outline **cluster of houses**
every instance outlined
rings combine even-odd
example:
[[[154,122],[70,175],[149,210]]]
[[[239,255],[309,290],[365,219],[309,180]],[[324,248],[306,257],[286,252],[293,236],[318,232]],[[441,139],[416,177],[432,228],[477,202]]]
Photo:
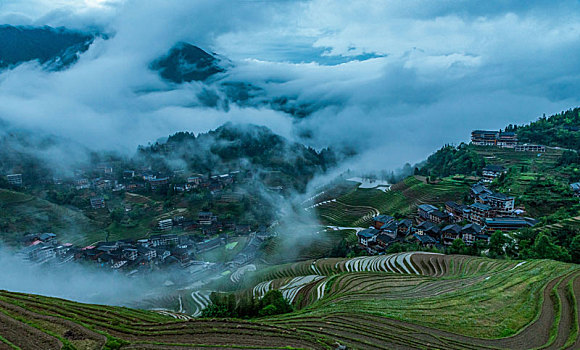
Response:
[[[136,170],[125,170],[118,174],[112,167],[106,164],[99,164],[92,169],[78,169],[74,171],[74,176],[69,179],[53,178],[47,179],[44,183],[72,188],[78,190],[89,190],[93,192],[89,199],[91,208],[96,209],[107,208],[104,194],[110,191],[144,192],[150,190],[157,190],[171,186],[175,192],[187,192],[197,189],[207,189],[214,195],[220,194],[223,189],[240,179],[242,175],[240,171],[234,171],[224,174],[209,176],[194,174],[188,177],[185,182],[176,184],[175,178],[183,178],[184,170],[177,170],[170,173],[163,173],[151,170],[149,167]],[[10,186],[23,187],[23,174],[17,174],[8,174],[4,177]]]
[[[204,235],[214,235],[225,230],[234,232],[237,234],[246,234],[251,232],[251,226],[248,224],[237,224],[232,220],[221,220],[214,213],[207,211],[199,211],[197,219],[187,218],[181,215],[170,218],[162,219],[157,222],[156,230],[162,232],[175,230],[188,231],[199,230]]]
[[[546,147],[542,145],[528,144],[522,144],[518,143],[516,132],[508,132],[484,130],[474,130],[471,134],[471,142],[473,145],[488,146],[495,146],[503,148],[510,148],[516,151],[527,152],[534,152],[541,153],[546,151]]]
[[[462,239],[466,245],[472,245],[478,240],[488,241],[492,234],[497,231],[506,232],[534,226],[537,221],[531,218],[517,216],[522,212],[515,208],[514,197],[490,190],[482,182],[471,187],[470,194],[475,203],[469,204],[459,204],[453,201],[446,202],[444,209],[428,204],[419,205],[414,220],[406,219],[397,221],[393,217],[386,215],[380,215],[373,218],[371,227],[357,233],[359,244],[370,253],[379,253],[395,242],[416,242],[423,246],[450,246],[455,239]]]
[[[153,235],[148,238],[137,240],[123,240],[112,242],[100,242],[94,245],[78,247],[68,243],[61,244],[53,233],[44,233],[40,234],[30,234],[25,237],[27,246],[20,252],[26,259],[39,264],[64,264],[69,262],[82,260],[95,263],[102,267],[118,270],[120,269],[130,271],[142,269],[148,269],[153,265],[168,265],[177,263],[180,267],[194,260],[195,255],[218,247],[226,244],[228,239],[227,235],[223,235],[203,241],[198,241],[192,236],[171,234]]]
[[[241,173],[240,171],[233,171],[225,174],[213,175],[208,178],[200,174],[196,174],[188,177],[186,183],[174,184],[174,190],[177,192],[188,192],[192,190],[200,188],[203,189],[207,189],[213,193],[211,194],[219,194],[223,189],[229,185],[233,184],[239,177]]]
[[[228,244],[228,235],[221,235],[199,242],[194,236],[170,234],[153,235],[148,238],[136,240],[123,240],[111,242],[100,242],[91,246],[78,247],[69,243],[61,244],[53,233],[42,233],[40,234],[30,234],[25,237],[27,246],[19,252],[24,258],[36,264],[61,265],[72,262],[84,261],[112,271],[122,271],[131,276],[152,271],[152,267],[174,266],[182,268],[186,268],[203,262],[195,259],[201,254]],[[256,259],[262,243],[273,234],[263,229],[249,234],[249,240],[245,247],[230,261],[225,264],[230,267],[239,267],[250,263]]]

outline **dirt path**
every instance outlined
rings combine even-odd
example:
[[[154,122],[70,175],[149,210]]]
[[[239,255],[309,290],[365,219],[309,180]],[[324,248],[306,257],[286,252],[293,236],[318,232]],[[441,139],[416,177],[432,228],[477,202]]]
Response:
[[[576,310],[578,310],[577,318],[576,323],[577,321],[580,326],[580,277],[578,277],[574,280],[573,285],[574,294],[576,299]],[[572,350],[573,349],[580,349],[580,337],[579,335],[573,345],[568,348],[568,349]]]
[[[546,349],[560,349],[565,345],[571,332],[572,322],[575,322],[574,318],[574,306],[570,304],[570,301],[568,297],[568,283],[573,279],[579,276],[579,273],[574,273],[562,280],[557,289],[557,293],[559,297],[561,305],[561,310],[557,336],[552,345]]]

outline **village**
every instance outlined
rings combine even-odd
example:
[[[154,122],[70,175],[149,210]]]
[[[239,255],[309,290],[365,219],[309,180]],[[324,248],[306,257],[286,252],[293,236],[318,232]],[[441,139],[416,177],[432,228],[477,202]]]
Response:
[[[507,194],[491,190],[488,186],[501,176],[507,174],[508,169],[502,165],[490,164],[484,167],[479,181],[470,188],[469,199],[472,203],[459,204],[455,201],[447,201],[438,205],[428,204],[418,204],[414,217],[397,220],[386,213],[372,217],[371,227],[357,232],[358,245],[369,254],[382,254],[393,243],[414,243],[421,247],[434,248],[445,251],[457,240],[461,240],[465,246],[470,247],[480,241],[487,244],[495,232],[510,232],[535,226],[539,220],[525,215],[525,208],[516,206],[515,198]],[[471,135],[471,145],[513,149],[516,152],[536,152],[540,157],[546,150],[546,146],[534,144],[519,144],[515,132],[479,130],[474,130]],[[575,196],[580,197],[580,183],[573,183],[569,185]]]
[[[150,272],[153,267],[176,266],[187,267],[200,262],[199,256],[205,252],[236,242],[236,237],[249,237],[247,247],[227,263],[237,268],[255,260],[258,247],[271,235],[265,227],[273,223],[266,221],[252,224],[236,222],[235,217],[223,212],[219,214],[208,210],[200,210],[192,216],[190,211],[166,209],[138,236],[131,238],[107,237],[90,244],[74,245],[60,238],[54,233],[28,233],[22,240],[22,255],[34,263],[45,264],[64,264],[74,261],[86,261],[101,267],[132,274]],[[373,216],[370,227],[356,230],[357,240],[360,248],[370,254],[380,254],[396,243],[409,243],[428,248],[436,248],[444,251],[459,239],[468,247],[479,241],[487,243],[494,232],[508,232],[535,226],[538,220],[525,215],[525,208],[517,206],[514,196],[489,189],[495,180],[509,172],[505,166],[490,163],[483,168],[478,182],[470,187],[469,200],[461,203],[454,201],[417,205],[415,214],[397,220],[387,212]],[[154,171],[150,166],[132,170],[121,170],[105,163],[100,163],[94,167],[75,171],[74,177],[65,179],[55,178],[45,179],[36,184],[25,183],[22,174],[7,174],[6,179],[12,188],[35,187],[55,188],[62,192],[71,191],[81,198],[87,212],[109,216],[121,226],[132,219],[135,205],[114,198],[122,194],[133,196],[147,195],[168,198],[190,193],[199,193],[210,203],[239,201],[239,195],[231,189],[252,177],[247,171],[237,170],[218,175],[192,173],[186,174],[184,170]],[[476,130],[471,133],[471,144],[478,146],[505,148],[518,152],[536,152],[539,156],[546,151],[546,146],[533,144],[519,144],[515,132]],[[580,197],[580,183],[574,183],[569,186]],[[280,187],[272,187],[267,189],[276,193]],[[374,183],[360,187],[372,187]],[[390,185],[382,189],[388,192]]]
[[[214,269],[235,268],[248,264],[255,259],[259,247],[271,235],[266,228],[266,224],[258,226],[245,223],[236,223],[234,219],[223,219],[212,211],[198,211],[196,218],[180,214],[171,216],[172,210],[167,210],[159,219],[142,234],[143,238],[106,239],[80,246],[61,240],[58,234],[49,232],[29,233],[23,236],[20,244],[25,247],[20,250],[20,256],[35,264],[51,266],[60,266],[75,262],[88,263],[100,268],[121,272],[131,276],[149,273],[154,270],[172,267],[186,269],[195,266],[210,266]],[[234,183],[244,182],[246,174],[237,171],[216,175],[192,174],[184,178],[183,171],[175,171],[166,175],[149,169],[116,171],[110,165],[100,164],[93,169],[75,172],[74,178],[66,180],[55,178],[34,186],[54,186],[62,191],[71,191],[86,200],[85,211],[113,217],[120,211],[109,203],[116,193],[127,193],[131,195],[166,193],[173,195],[186,192],[206,193],[210,201],[220,201],[224,189],[230,190]],[[201,260],[202,254],[219,248],[226,249],[237,246],[239,237],[244,237],[244,247],[238,247],[237,252],[231,261],[221,261],[216,264]],[[6,178],[9,184],[15,188],[25,187],[22,174],[8,174]],[[130,204],[123,204],[118,221],[127,220],[133,209]]]

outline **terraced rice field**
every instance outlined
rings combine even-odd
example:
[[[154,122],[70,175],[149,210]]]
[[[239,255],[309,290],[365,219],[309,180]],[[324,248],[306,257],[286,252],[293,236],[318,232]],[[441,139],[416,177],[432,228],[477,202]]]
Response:
[[[564,151],[560,150],[549,148],[539,156],[537,152],[516,152],[514,149],[484,146],[479,146],[469,145],[473,150],[485,158],[488,164],[496,164],[508,167],[515,166],[529,166],[531,169],[545,171],[552,174],[552,170],[556,165],[563,152]]]
[[[250,321],[218,319],[178,319],[174,315],[124,308],[82,304],[64,300],[9,292],[0,292],[0,348],[45,349],[73,348],[80,349],[99,349],[108,344],[121,343],[128,349],[228,348],[275,349],[333,349],[337,342],[353,349],[577,349],[580,345],[578,334],[580,299],[580,267],[574,265],[545,260],[505,261],[466,256],[452,256],[417,252],[348,259],[321,259],[281,265],[250,273],[256,282],[247,292],[259,297],[272,289],[279,289],[298,309],[293,313]],[[201,305],[206,301],[202,295],[194,295]]]
[[[425,203],[429,204],[440,205],[446,201],[451,200],[461,201],[469,187],[466,181],[447,178],[436,184],[427,184],[415,176],[411,176],[403,181],[392,186],[390,191],[385,192],[377,189],[353,189],[331,202],[315,207],[322,222],[326,225],[367,227],[376,213],[398,213],[405,215],[415,211],[417,205]]]

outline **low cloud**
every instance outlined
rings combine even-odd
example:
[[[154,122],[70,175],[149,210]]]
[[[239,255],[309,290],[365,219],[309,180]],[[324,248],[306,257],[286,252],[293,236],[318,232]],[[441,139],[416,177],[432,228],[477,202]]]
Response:
[[[498,128],[510,123],[526,122],[543,113],[552,113],[577,105],[578,77],[580,73],[579,7],[576,2],[509,4],[498,0],[479,4],[467,2],[437,4],[427,1],[383,2],[379,1],[352,2],[340,5],[324,0],[293,2],[229,1],[198,1],[191,3],[167,1],[114,1],[28,1],[6,1],[0,7],[0,18],[8,23],[63,26],[81,30],[100,30],[109,36],[108,40],[98,39],[73,67],[62,72],[48,72],[32,62],[0,74],[0,118],[19,127],[34,129],[69,137],[91,148],[133,151],[137,146],[180,130],[205,131],[228,121],[251,122],[264,125],[313,146],[356,149],[361,155],[359,167],[392,168],[421,159],[443,143],[466,141],[471,128]],[[207,84],[195,82],[178,85],[167,83],[149,68],[151,62],[165,53],[178,41],[188,42],[229,58],[233,65],[220,81]],[[245,82],[261,89],[257,97],[240,107],[228,102],[220,83]],[[269,101],[285,98],[290,106],[308,109],[310,115],[300,120],[272,108]],[[215,108],[207,108],[198,96],[222,99]],[[339,64],[327,65],[329,56],[343,61]]]

